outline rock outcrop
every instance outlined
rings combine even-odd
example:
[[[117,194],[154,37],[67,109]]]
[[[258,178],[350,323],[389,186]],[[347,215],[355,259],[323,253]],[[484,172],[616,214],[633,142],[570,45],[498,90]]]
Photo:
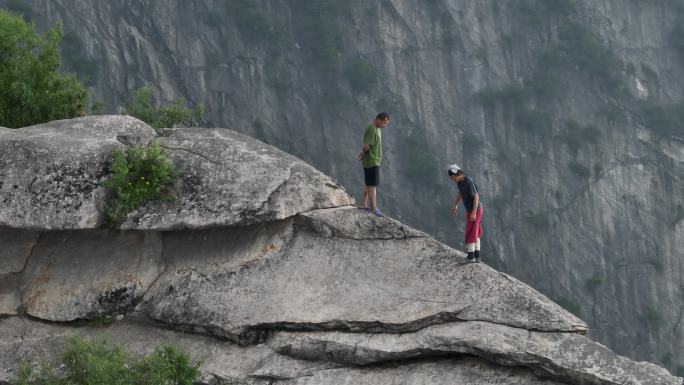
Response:
[[[377,217],[350,206],[353,199],[327,177],[296,158],[228,130],[177,129],[160,138],[143,123],[127,117],[89,117],[1,133],[0,148],[14,148],[0,153],[0,163],[7,167],[1,193],[13,200],[1,211],[0,244],[0,366],[0,382],[11,382],[21,362],[57,353],[67,335],[108,336],[138,354],[147,354],[159,342],[175,342],[204,362],[202,384],[355,384],[420,383],[511,384],[681,385],[683,381],[656,365],[631,361],[588,339],[585,323],[527,285],[484,264],[463,264],[463,254],[393,219]],[[175,202],[150,202],[129,215],[119,229],[101,228],[106,191],[102,188],[112,150],[124,147],[120,137],[138,138],[127,143],[140,144],[156,140],[168,150],[182,174],[175,188]],[[83,177],[63,180],[59,173],[40,175],[42,191],[50,191],[52,201],[41,201],[30,187],[31,172],[46,169],[45,161],[82,171]],[[24,146],[46,157],[22,158],[23,173],[15,159]],[[60,195],[90,199],[87,211],[77,201],[60,199]],[[78,160],[60,155],[80,152]],[[114,323],[99,326],[109,316]],[[90,196],[79,190],[88,186]]]

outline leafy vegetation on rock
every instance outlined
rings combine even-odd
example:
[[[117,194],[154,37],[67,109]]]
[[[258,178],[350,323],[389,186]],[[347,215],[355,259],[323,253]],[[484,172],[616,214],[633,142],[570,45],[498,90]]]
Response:
[[[131,147],[123,151],[115,151],[110,168],[110,178],[105,184],[111,195],[109,203],[106,209],[106,220],[111,225],[115,225],[125,218],[128,213],[148,201],[163,199],[173,199],[172,196],[164,194],[165,187],[171,185],[177,176],[177,172],[167,153],[154,141],[148,148]]]
[[[182,127],[188,127],[194,124],[198,124],[204,119],[204,107],[200,103],[194,111],[187,107],[186,101],[181,98],[175,100],[165,106],[157,109],[154,104],[154,93],[151,87],[143,87],[135,90],[135,100],[127,106],[127,113],[145,122],[157,130],[165,128]]]
[[[86,112],[88,92],[74,75],[59,73],[61,61],[59,46],[62,39],[62,29],[61,24],[41,35],[37,33],[34,25],[26,22],[21,16],[17,16],[5,10],[0,9],[0,80],[0,126],[15,128],[27,126],[54,120],[83,116]]]
[[[190,355],[177,347],[169,345],[158,346],[152,354],[142,358],[137,358],[121,348],[113,345],[105,340],[86,340],[71,336],[67,341],[61,355],[54,363],[46,361],[35,363],[23,363],[15,381],[15,385],[86,385],[90,384],[107,385],[156,385],[160,384],[191,385],[200,377],[200,363],[191,361]]]

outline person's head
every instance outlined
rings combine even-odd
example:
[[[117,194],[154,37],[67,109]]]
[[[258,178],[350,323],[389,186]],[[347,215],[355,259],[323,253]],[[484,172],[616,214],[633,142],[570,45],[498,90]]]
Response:
[[[374,126],[380,128],[385,128],[389,123],[389,115],[385,112],[380,112],[376,117],[374,121]]]
[[[463,180],[465,178],[465,174],[463,170],[457,165],[453,164],[448,167],[448,175],[451,180],[455,182],[459,182]]]

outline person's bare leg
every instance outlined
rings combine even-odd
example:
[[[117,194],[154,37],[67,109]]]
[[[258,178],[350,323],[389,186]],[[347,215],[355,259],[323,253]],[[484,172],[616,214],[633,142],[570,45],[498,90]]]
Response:
[[[368,191],[369,187],[368,186],[364,186],[359,208],[368,208]]]
[[[370,199],[371,209],[373,211],[377,210],[376,193],[376,187],[374,186],[370,187],[369,186],[369,190],[368,195]]]

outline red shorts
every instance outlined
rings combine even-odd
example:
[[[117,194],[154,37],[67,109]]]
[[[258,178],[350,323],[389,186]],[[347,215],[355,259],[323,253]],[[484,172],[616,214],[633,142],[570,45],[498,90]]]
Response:
[[[469,218],[471,213],[466,212],[466,222],[465,239],[465,243],[476,243],[478,238],[480,238],[483,234],[482,223],[483,209],[481,205],[476,211],[476,219],[477,220],[473,221]]]

